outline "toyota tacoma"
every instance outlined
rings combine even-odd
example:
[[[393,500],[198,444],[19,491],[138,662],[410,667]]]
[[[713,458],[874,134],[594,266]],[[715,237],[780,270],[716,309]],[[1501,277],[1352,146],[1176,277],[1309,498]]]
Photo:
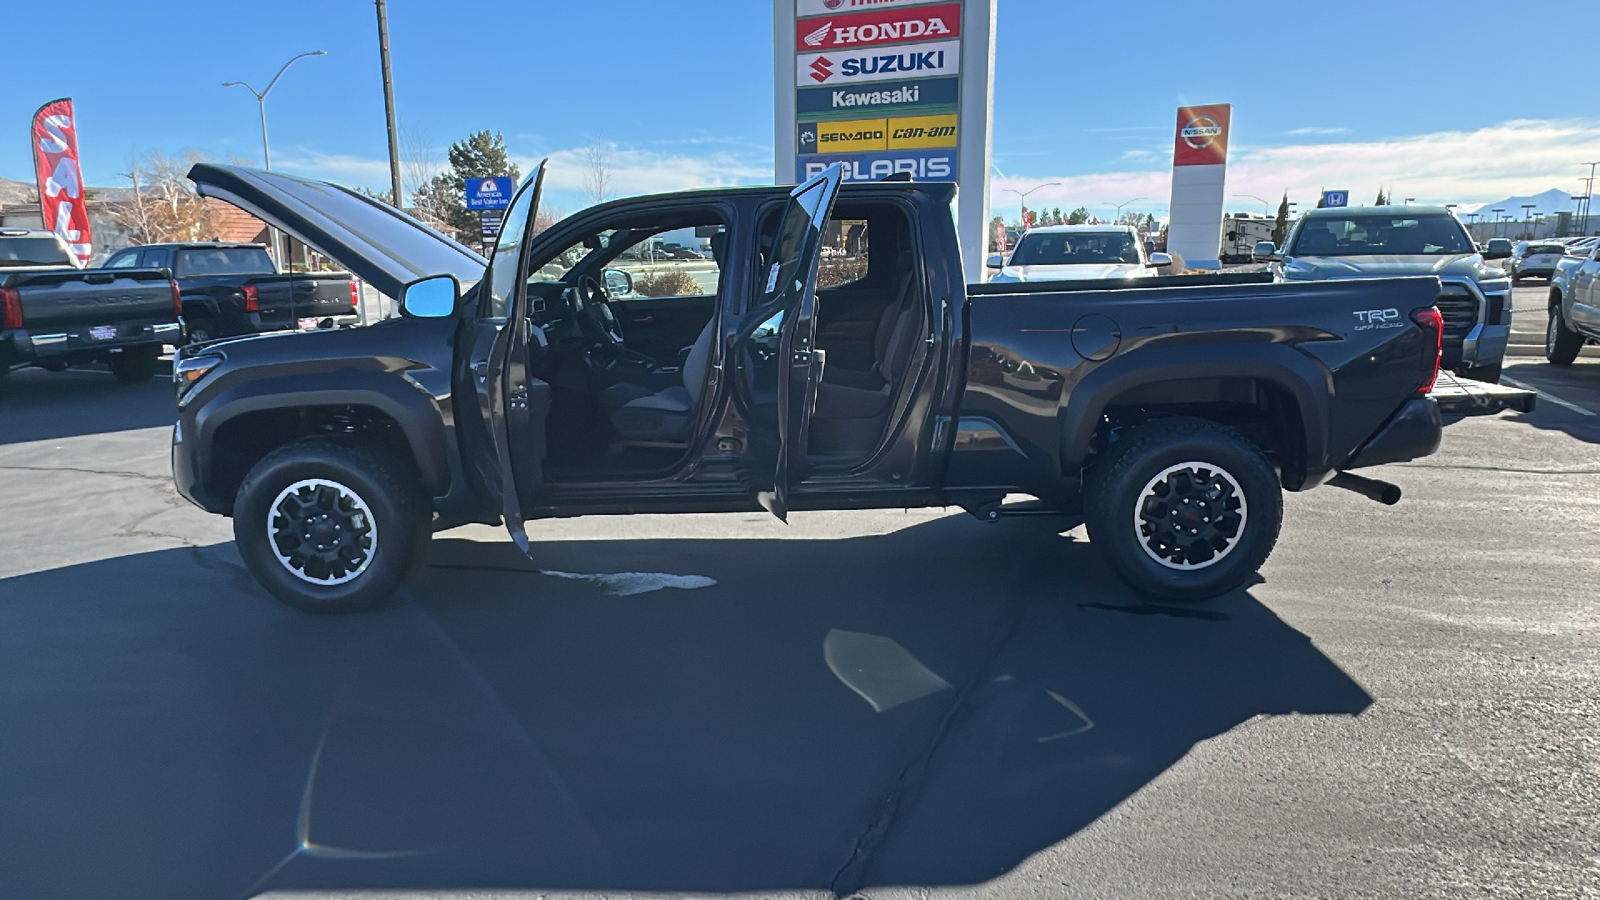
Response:
[[[398,302],[400,317],[360,329],[262,335],[185,348],[174,368],[179,414],[171,444],[177,490],[202,509],[232,517],[238,549],[252,574],[281,600],[306,611],[353,611],[383,602],[423,556],[431,532],[471,522],[502,523],[525,552],[528,520],[579,515],[814,510],[958,506],[987,522],[1019,511],[1006,496],[1031,494],[1034,508],[1083,523],[1110,567],[1139,592],[1166,599],[1206,599],[1242,586],[1268,557],[1282,525],[1282,493],[1331,483],[1392,504],[1400,489],[1351,471],[1433,454],[1441,441],[1441,416],[1433,398],[1442,331],[1438,277],[1279,283],[1231,275],[967,285],[951,215],[955,185],[898,181],[843,185],[836,165],[795,188],[718,189],[611,201],[535,230],[543,168],[519,189],[488,260],[391,208],[329,185],[245,168],[202,163],[190,172],[199,192],[243,207],[333,258]],[[607,265],[636,247],[687,228],[708,237],[717,273],[702,280],[641,276],[628,300],[608,296]]]

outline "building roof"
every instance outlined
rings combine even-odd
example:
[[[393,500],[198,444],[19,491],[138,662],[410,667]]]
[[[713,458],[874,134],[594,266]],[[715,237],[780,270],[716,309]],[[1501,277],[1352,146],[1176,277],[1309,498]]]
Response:
[[[231,243],[260,243],[264,241],[264,233],[267,227],[264,222],[237,207],[225,202],[207,198],[204,202],[213,209],[217,217],[218,226],[214,237],[219,241]]]

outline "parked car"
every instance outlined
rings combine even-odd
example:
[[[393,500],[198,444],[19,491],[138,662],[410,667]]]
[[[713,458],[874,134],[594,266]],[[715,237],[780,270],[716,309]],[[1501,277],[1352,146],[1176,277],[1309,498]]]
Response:
[[[1448,208],[1424,206],[1386,206],[1312,209],[1300,216],[1281,250],[1266,241],[1257,246],[1256,260],[1270,262],[1269,271],[1280,281],[1295,282],[1396,277],[1414,275],[1438,277],[1441,285],[1436,304],[1444,319],[1442,365],[1470,379],[1494,384],[1499,381],[1511,325],[1510,281],[1500,268],[1486,264],[1511,253],[1509,240],[1492,238],[1481,253]]]
[[[184,349],[175,369],[178,410],[171,455],[177,491],[204,510],[231,517],[240,554],[252,574],[281,600],[306,611],[351,611],[382,603],[423,555],[430,530],[502,520],[518,546],[528,549],[527,519],[643,512],[770,511],[959,506],[985,522],[1007,516],[1006,495],[1028,493],[1071,523],[1082,522],[1113,569],[1141,593],[1171,599],[1209,598],[1242,585],[1267,557],[1281,528],[1282,493],[1331,484],[1395,503],[1400,489],[1349,471],[1433,454],[1442,438],[1434,387],[1442,328],[1437,277],[1274,284],[1261,275],[1196,276],[1180,286],[1130,290],[1129,280],[965,285],[952,216],[953,183],[879,182],[844,185],[837,164],[796,188],[708,190],[613,201],[533,233],[544,166],[517,191],[491,262],[379,204],[330,203],[328,185],[246,168],[201,163],[189,173],[202,196],[224,196],[320,249],[399,302],[400,316],[363,329],[226,340]],[[725,226],[716,295],[631,300],[611,311],[603,273],[618,253],[657,230]],[[819,291],[815,281],[829,218],[866,223],[872,247],[860,278]],[[671,345],[670,335],[692,335],[681,359],[652,360],[632,347],[646,340]],[[553,281],[526,277],[576,247],[585,249]]]
[[[1586,256],[1600,241],[1600,237],[1578,237],[1567,241],[1564,252],[1565,256]]]
[[[1600,240],[1590,244],[1585,255],[1565,255],[1557,261],[1556,269],[1550,278],[1549,315],[1547,327],[1546,358],[1552,365],[1567,366],[1573,364],[1585,344],[1600,342]]]
[[[1171,257],[1163,253],[1146,253],[1144,242],[1132,226],[1066,225],[1034,228],[1021,238],[1007,260],[1000,254],[991,255],[987,261],[988,268],[1000,270],[990,278],[990,283],[1004,283],[1150,277],[1173,264]]]
[[[349,272],[279,273],[264,245],[247,243],[191,242],[134,246],[118,252],[107,260],[107,268],[159,267],[167,269],[175,276],[182,299],[185,333],[189,342],[202,342],[220,337],[294,329],[304,320],[323,328],[352,322],[359,302],[358,286]]]
[[[1566,246],[1554,241],[1520,241],[1515,244],[1511,256],[1502,263],[1502,270],[1511,277],[1513,284],[1519,284],[1524,277],[1542,277],[1548,279],[1552,276],[1557,262],[1566,252]]]
[[[94,362],[106,363],[118,379],[127,382],[145,381],[157,372],[164,344],[178,344],[181,338],[176,287],[161,268],[117,269],[81,269],[69,247],[53,232],[19,229],[0,229],[0,377],[16,367],[31,366],[59,372],[70,365]]]

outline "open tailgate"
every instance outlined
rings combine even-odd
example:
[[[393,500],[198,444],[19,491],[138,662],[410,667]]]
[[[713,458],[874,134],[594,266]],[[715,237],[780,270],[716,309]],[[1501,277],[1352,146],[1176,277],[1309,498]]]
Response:
[[[1537,393],[1531,390],[1504,385],[1480,382],[1458,376],[1441,370],[1434,391],[1429,395],[1434,398],[1443,414],[1449,416],[1487,415],[1507,410],[1530,412],[1534,410],[1537,400]]]

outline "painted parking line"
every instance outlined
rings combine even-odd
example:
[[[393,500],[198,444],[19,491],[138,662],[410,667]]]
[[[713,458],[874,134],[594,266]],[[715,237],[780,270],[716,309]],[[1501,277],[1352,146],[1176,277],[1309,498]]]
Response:
[[[1501,382],[1517,388],[1532,391],[1545,400],[1584,416],[1596,416],[1595,412],[1579,405],[1555,396],[1543,390],[1518,381],[1509,377],[1502,376]]]

